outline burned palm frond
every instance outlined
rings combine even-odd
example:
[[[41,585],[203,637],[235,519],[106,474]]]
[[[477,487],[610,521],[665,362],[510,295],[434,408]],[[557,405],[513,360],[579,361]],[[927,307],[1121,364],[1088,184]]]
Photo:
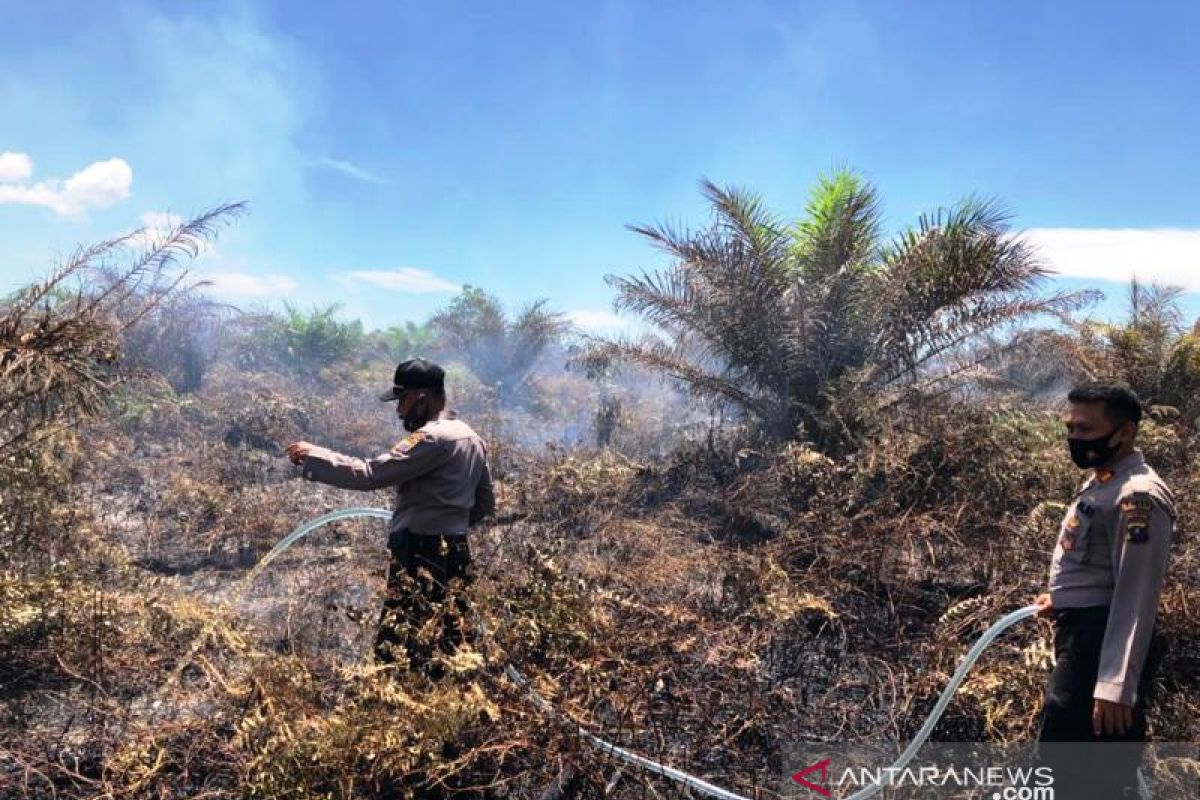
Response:
[[[180,262],[195,256],[224,221],[242,211],[242,204],[227,204],[175,226],[123,267],[115,261],[134,244],[136,232],[78,250],[42,282],[17,292],[0,306],[0,457],[26,449],[96,412],[124,375],[121,362],[122,336],[173,295],[187,276]]]
[[[1019,330],[1007,338],[989,334],[967,350],[968,355],[976,357],[986,369],[977,383],[981,391],[1020,398],[1041,399],[1055,394],[1064,395],[1069,386],[1089,374],[1087,361],[1077,351],[1075,338],[1065,329],[1034,328]]]
[[[740,407],[759,414],[768,414],[768,409],[759,406],[757,398],[723,375],[705,368],[695,356],[689,357],[685,350],[661,340],[633,340],[629,339],[607,340],[592,338],[590,349],[575,362],[583,367],[609,360],[635,365],[666,375],[684,384],[693,391],[706,396],[718,397]]]

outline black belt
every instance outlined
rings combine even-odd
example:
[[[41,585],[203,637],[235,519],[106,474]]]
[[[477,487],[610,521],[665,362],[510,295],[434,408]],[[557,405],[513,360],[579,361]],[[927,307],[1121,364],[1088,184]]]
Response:
[[[430,534],[412,531],[407,528],[400,528],[390,533],[387,546],[390,550],[403,557],[408,556],[410,538],[431,539],[444,536],[450,543],[465,542],[467,538],[467,532],[455,533],[440,533]]]
[[[1053,611],[1052,616],[1055,622],[1068,625],[1079,624],[1105,624],[1109,615],[1109,605],[1097,606],[1057,608]]]

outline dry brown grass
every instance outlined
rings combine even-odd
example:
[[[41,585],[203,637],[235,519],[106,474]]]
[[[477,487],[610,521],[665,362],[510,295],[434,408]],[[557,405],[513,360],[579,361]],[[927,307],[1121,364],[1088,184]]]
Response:
[[[366,498],[300,481],[273,448],[295,434],[325,435],[361,413],[285,395],[243,373],[226,393],[219,382],[197,400],[149,399],[137,421],[126,415],[86,430],[87,450],[72,450],[69,494],[43,500],[65,531],[55,570],[0,580],[0,632],[5,648],[0,780],[7,796],[102,798],[185,797],[236,798],[531,797],[628,798],[681,796],[669,783],[619,767],[540,711],[501,675],[504,663],[515,663],[560,711],[606,738],[752,797],[786,797],[796,742],[904,741],[914,733],[970,642],[997,616],[1027,602],[1043,583],[1061,502],[1074,480],[1050,419],[998,409],[939,408],[923,419],[899,420],[877,445],[852,460],[833,461],[799,444],[773,450],[751,448],[734,432],[682,448],[667,460],[640,463],[610,451],[538,454],[507,447],[498,522],[473,534],[479,573],[472,602],[493,633],[453,661],[448,679],[435,685],[366,664],[386,561],[378,524],[341,523],[313,534],[245,585],[248,569],[295,524],[336,507],[389,504],[387,492]],[[1047,670],[1048,624],[1031,622],[1009,633],[985,656],[934,735],[940,740],[1010,742],[1032,738]],[[1158,739],[1197,741],[1198,552],[1185,535],[1173,563],[1161,621],[1172,642],[1151,724]],[[1197,522],[1197,448],[1187,430],[1149,425],[1146,445],[1180,495],[1185,532]],[[348,425],[339,439],[360,453],[386,446],[386,430]],[[223,438],[234,422],[264,438],[260,444]],[[1160,764],[1160,775],[1184,776],[1194,763]]]

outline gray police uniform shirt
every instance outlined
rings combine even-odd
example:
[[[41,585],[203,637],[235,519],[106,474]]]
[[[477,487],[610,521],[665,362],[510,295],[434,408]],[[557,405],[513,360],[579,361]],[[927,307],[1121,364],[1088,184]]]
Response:
[[[494,494],[483,441],[465,422],[457,419],[442,418],[428,423],[409,435],[387,453],[365,460],[346,456],[321,447],[313,447],[303,463],[304,478],[347,489],[371,490],[396,485],[397,490],[396,508],[389,527],[389,533],[405,528],[417,534],[464,534],[468,527],[494,511]]]
[[[1149,646],[1177,514],[1172,493],[1146,461],[1137,448],[1108,469],[1094,471],[1078,490],[1063,520],[1051,564],[1048,588],[1055,608],[1109,606],[1109,612],[1094,697],[1131,706],[1137,701],[1137,685]]]

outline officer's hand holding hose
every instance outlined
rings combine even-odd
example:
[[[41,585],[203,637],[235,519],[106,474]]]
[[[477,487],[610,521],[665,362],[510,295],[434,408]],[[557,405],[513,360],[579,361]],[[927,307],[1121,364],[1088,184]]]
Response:
[[[1133,723],[1133,707],[1101,699],[1095,699],[1094,704],[1092,719],[1094,733],[1098,736],[1103,734],[1114,735],[1124,735]]]
[[[1097,737],[1103,734],[1114,735],[1122,735],[1131,727],[1133,720],[1133,707],[1101,699],[1095,699],[1093,705],[1092,719],[1093,731]],[[1049,593],[1043,593],[1036,597],[1033,604],[1041,607],[1036,617],[1044,618],[1050,615],[1054,609]]]
[[[298,441],[290,444],[286,447],[286,452],[293,464],[300,465],[308,456],[314,445],[304,441]]]

